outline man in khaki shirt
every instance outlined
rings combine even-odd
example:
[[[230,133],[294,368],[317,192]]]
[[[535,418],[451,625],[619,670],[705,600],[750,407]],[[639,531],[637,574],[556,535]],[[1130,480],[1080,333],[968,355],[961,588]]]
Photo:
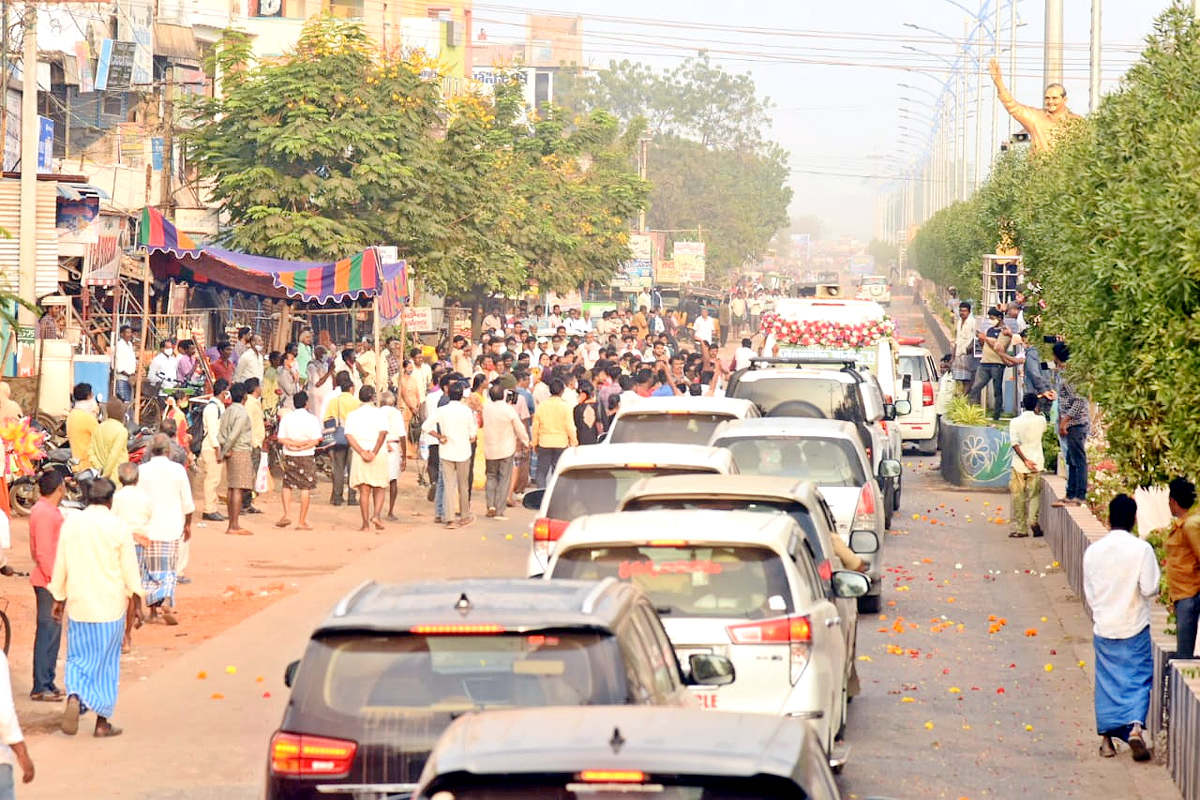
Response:
[[[561,378],[555,377],[548,382],[550,397],[538,404],[533,417],[531,443],[535,450],[537,460],[536,481],[539,487],[545,489],[563,451],[567,446],[577,446],[578,440],[572,410],[563,400],[565,385]]]
[[[256,378],[248,378],[244,383],[246,390],[245,409],[250,420],[251,430],[251,467],[257,477],[259,464],[266,435],[265,428],[265,416],[262,402],[262,389],[261,382]],[[253,499],[258,495],[253,491],[245,491],[243,495],[243,512],[250,514],[259,514],[264,512],[253,505]]]
[[[1183,659],[1193,658],[1197,633],[1197,622],[1200,617],[1200,509],[1195,505],[1196,487],[1185,478],[1177,477],[1169,483],[1169,508],[1174,518],[1165,541],[1167,555],[1165,567],[1170,598],[1176,614],[1177,643],[1175,657]]]
[[[118,736],[122,731],[110,723],[117,699],[122,641],[131,597],[143,595],[131,528],[110,509],[116,486],[107,478],[97,478],[87,487],[87,509],[69,517],[62,526],[49,589],[54,599],[53,616],[61,621],[65,609],[69,622],[65,681],[68,697],[61,728],[65,734],[74,735],[78,730],[80,715],[91,709],[97,714],[94,735],[98,737]]]

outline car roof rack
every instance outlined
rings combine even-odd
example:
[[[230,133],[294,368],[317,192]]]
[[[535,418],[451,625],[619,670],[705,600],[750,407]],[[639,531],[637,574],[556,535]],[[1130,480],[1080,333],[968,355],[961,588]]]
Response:
[[[858,372],[859,366],[855,359],[842,357],[800,356],[778,357],[769,357],[762,356],[750,358],[751,370],[759,365],[763,366],[786,365],[803,366],[808,365],[831,366],[838,366],[845,370]]]

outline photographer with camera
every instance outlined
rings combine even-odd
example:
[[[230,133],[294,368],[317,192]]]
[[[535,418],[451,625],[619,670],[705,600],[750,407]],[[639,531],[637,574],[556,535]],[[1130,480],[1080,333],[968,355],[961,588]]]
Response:
[[[485,493],[488,518],[506,520],[505,510],[508,506],[515,456],[518,450],[528,448],[530,440],[516,407],[519,396],[515,390],[506,390],[501,384],[493,384],[489,390],[490,402],[483,405],[483,441],[486,464],[486,484]]]

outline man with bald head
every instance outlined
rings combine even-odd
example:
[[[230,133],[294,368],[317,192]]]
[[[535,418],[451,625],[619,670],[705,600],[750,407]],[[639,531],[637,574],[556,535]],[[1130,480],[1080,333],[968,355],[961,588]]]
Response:
[[[1064,124],[1080,117],[1068,110],[1066,92],[1062,84],[1052,83],[1047,86],[1044,95],[1044,105],[1042,109],[1023,105],[1016,100],[1005,86],[998,61],[993,58],[989,63],[989,72],[995,85],[1000,100],[1010,115],[1025,128],[1029,135],[1032,148],[1036,152],[1044,152],[1052,148],[1055,138]]]
[[[150,497],[151,517],[147,527],[143,576],[146,587],[145,601],[151,609],[150,622],[157,621],[157,612],[161,607],[163,620],[169,625],[178,624],[174,611],[174,600],[181,548],[190,540],[192,516],[195,510],[189,479],[185,468],[170,458],[170,439],[166,434],[158,433],[153,437],[147,454],[149,458],[140,467],[139,486]]]

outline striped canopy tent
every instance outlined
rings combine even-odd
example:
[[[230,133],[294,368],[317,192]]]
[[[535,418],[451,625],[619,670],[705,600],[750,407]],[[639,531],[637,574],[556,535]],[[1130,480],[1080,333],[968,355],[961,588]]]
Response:
[[[210,245],[200,246],[185,233],[180,231],[156,209],[147,206],[142,213],[138,239],[139,249],[150,255],[151,268],[156,278],[180,280],[195,284],[210,284],[269,297],[284,297],[322,304],[377,296],[386,287],[390,293],[407,296],[406,269],[404,263],[382,265],[378,249],[373,247],[334,262],[293,261],[245,254]]]

